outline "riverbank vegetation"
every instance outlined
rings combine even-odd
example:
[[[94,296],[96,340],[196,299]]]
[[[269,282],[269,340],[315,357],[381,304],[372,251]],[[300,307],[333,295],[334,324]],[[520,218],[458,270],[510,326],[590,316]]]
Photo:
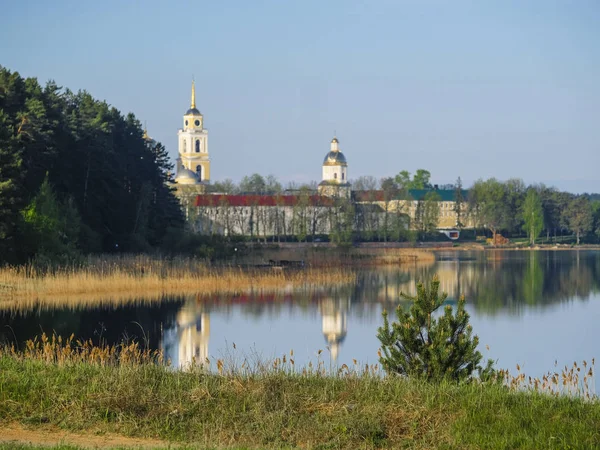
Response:
[[[160,259],[139,256],[120,258],[115,257],[97,258],[88,258],[84,264],[67,266],[53,266],[42,268],[32,265],[0,268],[0,303],[25,301],[48,302],[62,302],[66,299],[73,298],[103,301],[109,297],[125,300],[161,299],[165,295],[196,293],[205,295],[220,293],[237,293],[251,291],[264,291],[295,288],[305,288],[349,284],[355,282],[355,274],[350,270],[338,267],[307,268],[302,270],[279,270],[267,267],[260,269],[256,268],[218,267],[212,266],[203,261],[189,258]]]
[[[295,368],[293,352],[271,361],[229,365],[222,360],[212,361],[213,370],[196,366],[178,372],[161,365],[161,355],[131,343],[113,347],[96,347],[88,343],[41,338],[19,349],[0,348],[0,425],[18,424],[32,430],[61,429],[73,432],[99,434],[112,433],[164,442],[207,447],[316,448],[595,448],[600,445],[600,403],[596,400],[551,395],[495,383],[433,383],[396,376],[381,376],[377,367],[343,366],[337,371],[329,370],[320,358],[306,368]]]

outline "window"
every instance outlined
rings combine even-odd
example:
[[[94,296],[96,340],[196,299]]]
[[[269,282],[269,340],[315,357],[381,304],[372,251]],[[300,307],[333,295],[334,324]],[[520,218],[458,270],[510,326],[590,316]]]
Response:
[[[337,179],[337,173],[334,173],[334,179]]]
[[[198,153],[200,152],[200,140],[196,140],[195,145],[195,152]]]
[[[195,120],[195,124],[197,127],[200,126],[200,121],[199,120]]]
[[[188,142],[184,140],[183,143],[183,150],[184,154],[186,151],[187,143]]]
[[[197,165],[196,168],[196,173],[199,181],[202,181],[202,167],[201,165]]]
[[[344,178],[344,174],[345,175],[342,171],[342,178],[341,178],[343,182]]]

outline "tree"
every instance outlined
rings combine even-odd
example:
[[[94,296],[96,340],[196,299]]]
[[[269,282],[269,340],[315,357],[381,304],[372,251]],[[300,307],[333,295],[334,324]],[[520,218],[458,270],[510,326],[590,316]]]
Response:
[[[390,214],[391,216],[390,205],[391,201],[394,200],[398,193],[399,189],[393,178],[383,178],[380,183],[382,190],[383,194],[384,214],[383,222],[381,227],[381,231],[383,236],[384,243],[388,241],[388,237],[390,233]]]
[[[371,176],[359,176],[356,180],[352,181],[352,186],[354,191],[373,191],[378,189],[379,185],[378,181],[375,177]]]
[[[593,217],[591,205],[589,199],[582,195],[572,200],[567,208],[566,215],[570,230],[576,235],[576,244],[580,245],[580,237],[584,234],[592,230],[593,222]]]
[[[597,239],[600,238],[600,200],[591,200],[591,204],[593,219],[593,229]]]
[[[424,196],[423,200],[418,201],[415,213],[415,224],[417,229],[424,235],[428,233],[432,233],[436,230],[439,220],[440,210],[439,203],[441,199],[438,193],[434,191],[430,191]]]
[[[399,186],[400,189],[407,189],[405,190],[411,189],[411,183],[410,172],[403,170],[396,175],[394,179],[395,183]]]
[[[30,204],[23,212],[24,221],[28,229],[29,236],[25,245],[30,246],[31,252],[50,260],[66,260],[77,255],[77,245],[80,229],[80,217],[71,199],[64,204],[58,200],[46,176],[39,191]]]
[[[418,169],[413,177],[411,189],[417,189],[422,190],[431,188],[430,179],[431,175],[429,171],[422,169]]]
[[[482,224],[492,232],[492,238],[495,242],[495,235],[500,229],[506,228],[508,219],[508,214],[506,202],[506,192],[503,184],[494,178],[485,181],[481,180],[476,181],[469,192],[469,210],[475,219],[478,226]]]
[[[456,216],[456,226],[459,230],[464,227],[463,218],[464,205],[465,201],[463,190],[462,181],[460,177],[458,177],[454,190],[454,195],[455,199],[454,206],[454,212]]]
[[[228,178],[222,181],[218,181],[214,182],[209,185],[209,189],[211,193],[226,194],[230,195],[237,192],[237,187],[232,180]]]
[[[532,188],[529,188],[522,210],[523,229],[527,234],[530,241],[530,245],[535,245],[535,240],[539,235],[543,228],[543,211],[541,199],[536,190]]]
[[[23,248],[24,212],[31,213],[31,203],[40,190],[46,176],[58,204],[65,208],[68,203],[81,219],[81,233],[85,236],[78,240],[84,251],[135,250],[160,245],[168,230],[183,227],[183,218],[177,200],[168,184],[172,167],[164,146],[154,141],[144,140],[141,125],[133,114],[122,115],[116,108],[95,99],[87,92],[73,93],[67,89],[63,90],[50,80],[43,89],[35,78],[24,79],[0,66],[0,259],[20,262],[32,254],[19,254],[19,249]],[[40,247],[35,251],[46,252],[45,248]]]
[[[239,187],[241,192],[246,193],[262,194],[266,192],[266,182],[264,178],[260,174],[256,173],[250,176],[244,176],[240,183]]]
[[[464,381],[470,379],[475,371],[479,371],[480,377],[492,374],[492,362],[489,360],[485,369],[480,366],[482,355],[477,349],[479,341],[477,336],[472,336],[472,328],[469,324],[469,316],[464,307],[465,303],[464,295],[459,299],[455,315],[452,306],[448,305],[444,308],[444,313],[438,318],[432,317],[433,313],[441,307],[448,294],[443,293],[439,295],[439,279],[434,277],[428,290],[420,281],[417,285],[417,295],[412,297],[402,293],[402,297],[413,302],[409,312],[405,312],[400,305],[396,310],[397,321],[390,325],[387,312],[383,312],[384,325],[378,329],[378,339],[382,343],[380,361],[386,372],[438,382],[443,380],[456,381]]]
[[[407,190],[411,189],[420,190],[429,189],[432,187],[430,183],[430,179],[431,175],[429,171],[422,169],[418,169],[411,180],[410,172],[404,170],[398,173],[394,179],[400,189]]]
[[[526,193],[526,187],[523,181],[517,178],[512,178],[501,184],[503,185],[504,190],[505,219],[505,226],[509,232],[517,232],[521,227],[521,212]]]

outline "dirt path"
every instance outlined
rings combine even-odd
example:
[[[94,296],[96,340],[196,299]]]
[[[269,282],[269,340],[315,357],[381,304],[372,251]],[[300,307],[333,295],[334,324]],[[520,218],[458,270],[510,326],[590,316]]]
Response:
[[[107,433],[97,434],[75,433],[63,430],[57,427],[45,426],[30,428],[25,427],[19,424],[4,424],[0,423],[0,444],[12,443],[15,444],[26,444],[42,446],[69,445],[86,448],[112,448],[116,447],[141,448],[145,449],[154,448],[163,448],[174,447],[166,441],[151,439],[124,437],[120,435]]]

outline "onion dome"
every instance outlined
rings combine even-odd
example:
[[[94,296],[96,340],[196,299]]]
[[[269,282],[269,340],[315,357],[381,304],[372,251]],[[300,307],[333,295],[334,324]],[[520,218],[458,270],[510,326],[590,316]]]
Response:
[[[199,184],[199,181],[197,176],[194,172],[190,170],[185,168],[181,168],[177,174],[175,181],[176,183],[184,185],[188,185]]]
[[[342,152],[338,150],[339,151],[332,151],[328,152],[324,159],[323,164],[324,165],[336,165],[347,166],[347,162],[345,157],[343,153]]]

